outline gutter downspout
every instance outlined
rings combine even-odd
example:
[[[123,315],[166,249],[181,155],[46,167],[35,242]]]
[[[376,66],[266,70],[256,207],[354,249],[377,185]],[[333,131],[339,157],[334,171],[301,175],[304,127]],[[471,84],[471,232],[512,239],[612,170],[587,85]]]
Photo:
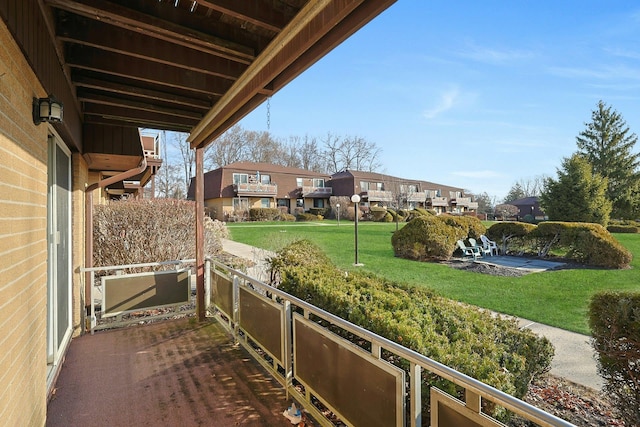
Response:
[[[146,169],[147,165],[146,155],[144,157],[144,148],[142,145],[142,140],[140,140],[143,155],[142,160],[137,167],[105,179],[91,185],[85,189],[85,268],[89,268],[93,267],[93,191],[99,188],[103,188],[114,183],[125,180],[141,173]],[[84,301],[85,309],[84,314],[85,318],[82,320],[83,332],[86,332],[86,320],[87,312],[93,301],[86,301],[91,293],[91,272],[85,272]]]

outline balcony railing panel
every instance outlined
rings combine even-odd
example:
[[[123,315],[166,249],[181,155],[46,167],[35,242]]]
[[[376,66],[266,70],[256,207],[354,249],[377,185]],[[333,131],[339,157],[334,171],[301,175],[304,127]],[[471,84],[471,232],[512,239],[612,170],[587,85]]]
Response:
[[[327,408],[349,425],[421,426],[423,412],[421,395],[423,370],[427,377],[439,376],[455,383],[466,397],[464,404],[452,396],[445,394],[431,401],[431,415],[438,414],[431,426],[461,425],[466,426],[497,426],[502,424],[482,411],[482,399],[511,411],[541,426],[574,426],[569,423],[429,358],[340,318],[213,260],[211,274],[234,279],[217,282],[213,276],[208,282],[233,286],[236,290],[226,293],[238,298],[240,288],[253,292],[282,306],[281,329],[284,339],[284,360],[281,364],[264,355],[268,345],[246,331],[237,312],[230,317],[216,314],[215,306],[209,309],[235,335],[241,344],[287,388],[287,392],[300,402],[321,425],[334,425],[324,415]],[[393,366],[389,360],[404,360],[406,365],[400,376],[399,366]],[[341,330],[355,338],[349,341],[335,334],[334,330]],[[361,395],[369,386],[376,388],[375,393]],[[354,387],[369,380],[374,382],[365,387]],[[317,408],[315,399],[321,402],[326,408]],[[446,424],[452,420],[461,420],[461,424]],[[368,411],[376,415],[369,418]],[[354,342],[364,343],[357,347]],[[408,407],[407,418],[403,415]],[[383,348],[387,357],[383,358]]]
[[[376,201],[391,202],[394,200],[393,193],[389,191],[377,190],[370,190],[366,192],[362,196],[367,197],[368,201]]]
[[[302,186],[302,197],[328,197],[332,195],[332,187],[320,187],[306,186]]]
[[[451,200],[452,203],[454,203],[458,206],[463,207],[468,207],[471,202],[471,198],[469,197],[458,197],[456,198]]]
[[[256,195],[261,196],[273,196],[277,195],[277,184],[247,183],[240,183],[235,185],[235,189],[238,196]]]
[[[427,205],[430,205],[435,207],[437,206],[441,207],[445,207],[449,205],[449,201],[447,197],[430,197],[432,198],[427,198],[426,201]]]

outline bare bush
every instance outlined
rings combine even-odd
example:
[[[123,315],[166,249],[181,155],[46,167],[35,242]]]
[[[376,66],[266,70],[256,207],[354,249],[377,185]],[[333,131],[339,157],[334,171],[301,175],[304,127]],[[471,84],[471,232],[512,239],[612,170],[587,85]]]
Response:
[[[93,218],[94,224],[93,236],[94,256],[94,265],[98,266],[119,265],[195,258],[195,203],[190,201],[171,199],[139,200],[131,199],[95,206]],[[221,239],[229,237],[225,224],[205,217],[205,255],[210,256],[218,254],[222,251]]]

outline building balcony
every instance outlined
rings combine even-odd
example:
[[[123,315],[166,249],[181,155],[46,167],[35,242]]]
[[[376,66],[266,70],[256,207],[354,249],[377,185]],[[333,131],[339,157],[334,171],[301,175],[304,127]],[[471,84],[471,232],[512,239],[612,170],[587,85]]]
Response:
[[[301,190],[302,197],[311,198],[329,198],[332,194],[332,187],[321,187],[307,186],[303,186]]]
[[[428,206],[437,207],[445,207],[449,206],[449,202],[447,197],[431,197],[426,199],[426,203]]]
[[[457,197],[451,199],[451,203],[454,204],[459,207],[468,207],[471,202],[471,198],[469,197]]]
[[[241,183],[239,184],[235,184],[234,188],[238,196],[252,196],[263,197],[267,196],[276,197],[278,188],[276,184],[249,183]]]
[[[418,426],[429,424],[422,418],[431,413],[431,426],[464,425],[502,425],[481,410],[485,404],[502,406],[539,425],[567,427],[571,424],[396,343],[357,326],[211,259],[205,266],[205,304],[211,316],[201,323],[188,318],[161,322],[144,322],[131,310],[140,309],[152,314],[162,311],[164,301],[156,300],[161,296],[182,300],[184,292],[150,291],[146,300],[162,304],[157,308],[129,306],[130,322],[143,325],[88,334],[72,340],[65,363],[56,384],[56,393],[48,406],[47,427],[68,426],[71,419],[77,425],[282,425],[289,423],[282,415],[294,399],[316,425],[332,425],[326,414],[349,425]],[[109,267],[114,278],[109,283],[102,275],[100,310],[122,314],[122,303],[130,304],[144,295],[128,285],[135,284],[144,287],[139,274],[118,274],[130,266]],[[422,397],[423,377],[447,379],[459,388],[459,396],[452,396],[431,386],[429,400]],[[336,334],[336,330],[348,331],[356,342],[371,343],[360,347]],[[108,304],[109,286],[114,286],[113,296],[120,298]],[[191,269],[187,268],[174,271],[176,279]],[[96,267],[85,271],[104,271],[107,267]],[[92,290],[89,300],[95,304],[96,298]]]
[[[426,199],[426,195],[425,192],[411,192],[407,194],[407,201],[410,202],[424,203]]]
[[[367,198],[368,202],[394,202],[394,197],[393,192],[389,191],[377,190],[370,190],[363,193],[363,198]]]

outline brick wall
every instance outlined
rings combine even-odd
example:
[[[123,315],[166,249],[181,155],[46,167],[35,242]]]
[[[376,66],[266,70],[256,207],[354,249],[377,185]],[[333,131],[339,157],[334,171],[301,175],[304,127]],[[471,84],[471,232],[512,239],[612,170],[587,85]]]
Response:
[[[46,417],[46,381],[47,371],[46,348],[47,291],[47,226],[47,126],[34,126],[31,116],[32,97],[46,95],[3,22],[0,19],[0,350],[0,421],[5,426],[42,426]]]

